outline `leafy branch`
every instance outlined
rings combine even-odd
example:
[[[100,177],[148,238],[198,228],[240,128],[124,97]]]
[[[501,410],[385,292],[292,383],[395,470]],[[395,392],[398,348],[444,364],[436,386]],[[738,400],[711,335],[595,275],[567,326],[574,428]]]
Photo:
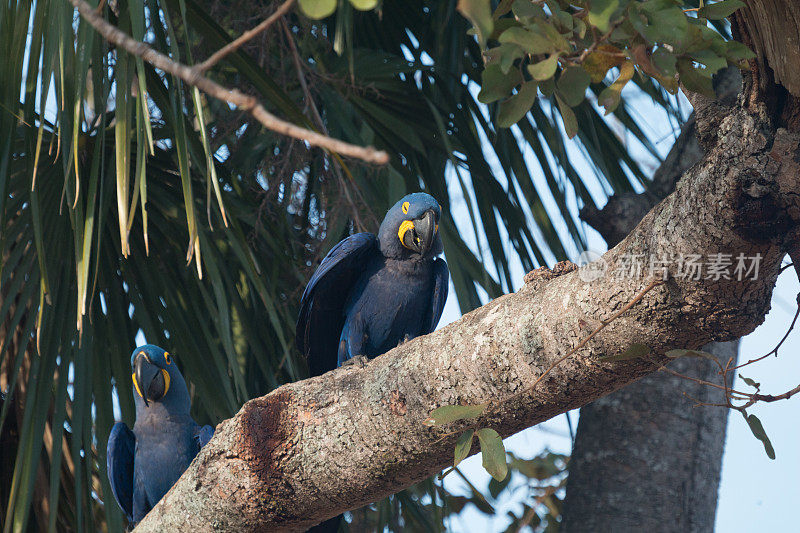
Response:
[[[587,89],[593,84],[602,84],[612,69],[617,69],[616,79],[608,85],[598,85],[597,102],[610,114],[621,103],[621,92],[636,72],[654,78],[673,95],[681,84],[689,91],[713,95],[712,75],[729,64],[741,66],[755,55],[742,43],[728,40],[709,26],[709,22],[723,19],[745,4],[740,0],[724,0],[693,10],[684,10],[679,0],[602,0],[586,1],[550,0],[538,1],[524,0],[502,1],[492,14],[487,0],[461,0],[458,10],[473,23],[473,30],[483,51],[484,69],[479,100],[486,104],[498,102],[498,125],[508,128],[523,118],[539,96],[553,98],[561,112],[565,128],[571,138],[577,133],[577,120],[572,109],[584,101]]]
[[[313,146],[317,146],[342,155],[358,158],[370,163],[382,165],[388,163],[388,153],[369,147],[357,146],[287,122],[268,112],[256,98],[245,94],[238,90],[224,87],[202,74],[205,70],[258,34],[280,17],[274,16],[270,17],[254,29],[246,33],[213,55],[205,62],[193,67],[173,60],[167,56],[158,52],[143,42],[135,40],[108,22],[84,0],[69,0],[86,21],[108,41],[161,70],[179,78],[189,85],[195,87],[209,95],[233,105],[250,114],[266,128],[283,135],[304,141]],[[288,0],[277,10],[283,12],[291,7],[294,0]]]

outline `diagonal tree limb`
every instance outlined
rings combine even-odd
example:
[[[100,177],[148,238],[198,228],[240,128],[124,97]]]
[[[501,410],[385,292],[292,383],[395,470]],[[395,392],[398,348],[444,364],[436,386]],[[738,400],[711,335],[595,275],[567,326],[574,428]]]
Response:
[[[369,163],[382,165],[388,163],[388,154],[371,147],[361,147],[309,130],[283,120],[268,112],[255,97],[247,95],[236,89],[227,88],[202,75],[202,71],[198,67],[193,68],[175,61],[153,49],[145,43],[135,40],[109,23],[83,0],[69,0],[81,16],[107,40],[160,69],[181,79],[186,83],[196,87],[211,96],[234,105],[238,108],[249,113],[265,127],[280,134],[298,139],[342,155],[361,159]]]
[[[514,294],[503,296],[434,333],[408,342],[360,368],[342,368],[302,382],[285,385],[263,397],[248,402],[235,417],[220,424],[212,441],[205,447],[175,486],[138,526],[140,532],[174,530],[296,531],[376,500],[438,472],[451,463],[459,424],[434,429],[422,424],[433,409],[443,405],[486,403],[508,398],[525,389],[596,327],[598,321],[627,305],[647,284],[648,279],[606,276],[591,282],[582,281],[580,271],[532,280]],[[685,279],[672,275],[574,355],[552,370],[535,390],[504,403],[502,408],[482,416],[478,423],[496,430],[504,437],[603,396],[657,370],[666,359],[601,362],[599,357],[618,354],[634,343],[646,344],[655,355],[677,347],[695,349],[711,341],[735,338],[750,332],[763,321],[791,232],[800,223],[799,135],[775,128],[763,108],[716,107],[698,117],[698,125],[717,124],[703,161],[685,173],[675,192],[655,207],[626,239],[602,257],[612,272],[631,254],[726,253],[761,257],[758,279]]]

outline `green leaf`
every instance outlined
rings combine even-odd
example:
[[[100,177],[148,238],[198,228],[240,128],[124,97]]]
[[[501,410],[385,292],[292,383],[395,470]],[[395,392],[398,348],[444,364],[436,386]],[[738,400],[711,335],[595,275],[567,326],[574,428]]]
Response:
[[[468,456],[471,450],[475,430],[470,429],[465,431],[460,435],[455,447],[454,454],[454,460],[453,467],[457,466],[458,464]]]
[[[512,5],[513,14],[518,18],[531,18],[536,17],[545,18],[546,16],[544,9],[539,5],[534,3],[529,0],[515,0]]]
[[[477,405],[448,405],[440,407],[434,410],[429,417],[424,423],[429,426],[441,425],[464,419],[476,418],[483,413],[488,404],[481,404]]]
[[[586,90],[591,82],[591,77],[582,67],[573,66],[563,70],[557,82],[557,88],[561,97],[565,103],[572,107],[579,105],[583,100],[585,96]]]
[[[497,125],[502,128],[507,128],[518,122],[530,109],[534,102],[538,94],[536,82],[531,81],[523,83],[518,92],[500,104],[497,119]]]
[[[528,71],[534,80],[542,81],[553,77],[558,65],[559,54],[552,54],[547,59],[527,66]]]
[[[691,53],[691,57],[697,61],[703,64],[707,67],[706,71],[710,74],[714,74],[727,66],[727,59],[718,55],[714,51],[707,49],[701,50]]]
[[[556,11],[554,19],[561,32],[565,32],[567,33],[572,31],[574,27],[574,21],[572,15],[566,12],[562,11]]]
[[[553,95],[555,91],[555,80],[551,78],[551,79],[544,80],[539,83],[539,91],[544,95],[549,97]]]
[[[769,458],[773,460],[776,458],[775,452],[770,440],[767,435],[760,420],[754,415],[744,415],[748,425],[753,435],[762,442],[766,453]]]
[[[299,5],[304,14],[310,18],[315,19],[323,19],[333,14],[336,9],[337,0],[298,0]]]
[[[545,51],[562,52],[566,52],[571,50],[571,45],[562,34],[558,31],[554,25],[541,20],[537,19],[532,26],[532,30],[537,34],[543,36],[549,42],[550,48]]]
[[[673,7],[675,6],[677,2],[670,0],[647,0],[640,3],[640,9],[648,13],[652,13]]]
[[[522,26],[521,22],[515,19],[511,18],[502,18],[498,19],[495,19],[492,34],[487,38],[490,40],[498,40],[499,37],[503,32],[512,27],[520,27]],[[475,29],[470,29],[467,33],[475,34]]]
[[[579,39],[583,39],[586,33],[587,27],[586,23],[582,19],[576,18],[574,20],[574,32]]]
[[[724,51],[726,58],[732,62],[736,63],[740,61],[755,58],[756,56],[754,52],[741,42],[731,40],[724,43]]]
[[[516,457],[512,457],[511,462],[511,467],[517,470],[528,478],[535,479],[542,481],[552,477],[564,471],[564,468],[557,463],[566,464],[567,457],[563,455],[546,452],[544,454],[530,459],[521,459]]]
[[[630,18],[633,28],[637,31],[651,43],[667,43],[682,49],[690,40],[690,36],[697,32],[690,32],[689,20],[681,8],[674,6],[647,14],[647,23],[642,17],[634,15]]]
[[[362,11],[366,11],[374,9],[378,4],[378,0],[349,0],[351,5],[355,8]]]
[[[711,74],[705,69],[700,69],[694,66],[691,60],[682,58],[677,61],[678,72],[680,76],[681,83],[685,86],[687,90],[707,96],[712,99],[715,96],[713,84],[711,82]]]
[[[492,477],[498,481],[503,481],[506,477],[508,473],[508,466],[506,461],[505,450],[502,440],[499,435],[494,429],[484,428],[476,432],[480,444],[482,457],[482,464],[484,468]]]
[[[471,21],[476,31],[481,48],[485,48],[488,37],[492,34],[494,23],[489,0],[458,0],[457,9],[464,16]]]
[[[739,373],[739,377],[748,385],[757,389],[759,389],[761,385],[760,383],[756,382],[750,378],[746,377]]]
[[[679,73],[681,83],[685,86],[687,90],[701,94],[713,98],[715,94],[712,83],[711,75],[703,69],[699,69],[693,65],[691,60],[680,58],[677,62],[677,69]]]
[[[577,134],[578,128],[577,120],[574,113],[570,107],[564,103],[558,94],[556,94],[556,98],[561,115],[564,123],[564,127],[567,134],[568,138],[572,139]]]
[[[623,352],[619,354],[610,356],[601,357],[599,360],[605,362],[631,360],[641,358],[651,353],[650,348],[646,345],[638,343],[634,343]]]
[[[650,58],[652,64],[659,72],[665,76],[670,77],[674,76],[677,72],[676,67],[676,61],[677,59],[675,55],[662,46],[657,48]]]
[[[484,61],[487,68],[492,65],[499,66],[503,75],[509,75],[517,80],[514,85],[523,80],[517,68],[514,73],[510,70],[516,60],[523,57],[525,53],[520,47],[514,44],[503,43],[498,46],[490,49],[484,52]]]
[[[546,53],[552,51],[553,45],[549,39],[541,32],[534,32],[522,27],[511,27],[502,33],[498,40],[502,43],[507,43],[516,44],[529,54],[537,54]]]
[[[699,16],[712,20],[719,20],[729,17],[733,12],[746,5],[742,0],[724,0],[712,4],[708,4],[701,8],[698,13]]]
[[[508,96],[514,87],[518,85],[522,81],[522,77],[518,70],[514,70],[505,75],[499,65],[493,64],[486,67],[482,73],[481,88],[477,98],[479,102],[486,104],[499,100]]]
[[[610,28],[610,19],[619,6],[619,0],[592,0],[591,7],[588,16],[588,21],[600,31],[606,33]]]

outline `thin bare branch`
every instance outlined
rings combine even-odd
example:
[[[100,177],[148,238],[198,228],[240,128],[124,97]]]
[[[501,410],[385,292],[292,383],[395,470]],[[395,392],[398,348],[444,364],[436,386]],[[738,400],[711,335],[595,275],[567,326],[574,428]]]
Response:
[[[790,398],[794,395],[800,392],[800,384],[798,386],[782,394],[778,395],[765,395],[756,393],[752,395],[752,399],[756,401],[773,402]]]
[[[274,13],[255,27],[245,32],[236,39],[218,50],[203,62],[194,67],[198,72],[203,73],[215,65],[226,56],[237,50],[247,42],[267,29],[293,7],[295,0],[287,0],[278,7]]]
[[[794,328],[800,316],[800,293],[798,296],[798,307],[791,323],[786,333],[776,346],[769,352],[764,355],[748,361],[739,365],[730,368],[729,371],[733,371],[762,360],[774,354],[777,356],[777,352],[787,339]],[[720,372],[721,375],[724,372]]]
[[[195,86],[211,96],[227,102],[249,113],[265,127],[278,133],[308,142],[311,146],[317,146],[342,155],[358,158],[370,163],[383,165],[389,161],[388,153],[371,148],[358,146],[314,132],[278,118],[266,110],[255,97],[246,95],[238,90],[224,87],[201,74],[200,70],[175,61],[153,49],[145,43],[135,40],[109,23],[92,9],[84,0],[70,0],[71,4],[77,9],[83,18],[107,40],[160,69],[181,79],[191,86]]]
[[[670,374],[676,377],[684,379],[708,386],[716,388],[724,391],[728,394],[734,394],[742,396],[744,398],[733,398],[736,399],[746,399],[750,397],[750,394],[741,392],[734,389],[727,389],[726,387],[704,380],[683,374],[675,371],[667,367],[661,367],[659,370]]]

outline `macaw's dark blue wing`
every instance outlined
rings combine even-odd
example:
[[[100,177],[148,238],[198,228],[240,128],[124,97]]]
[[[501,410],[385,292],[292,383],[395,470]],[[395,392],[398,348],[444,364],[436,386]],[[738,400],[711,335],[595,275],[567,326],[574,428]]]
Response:
[[[426,330],[422,330],[422,334],[427,334],[434,331],[441,317],[448,294],[449,286],[449,272],[446,261],[441,258],[437,258],[433,264],[433,273],[434,283],[431,304],[431,310],[430,319],[423,325]]]
[[[107,447],[107,471],[110,484],[115,500],[126,515],[129,521],[132,521],[133,509],[134,469],[134,454],[136,442],[134,434],[124,422],[117,422],[113,427],[110,434]]]
[[[306,356],[311,376],[319,375],[336,368],[339,339],[345,319],[344,310],[352,287],[363,272],[372,254],[378,253],[376,236],[369,233],[357,233],[343,240],[330,250],[310,280],[302,296],[301,305],[296,328],[296,342],[299,350]]]
[[[195,438],[198,444],[198,451],[203,447],[210,441],[213,436],[214,432],[214,428],[209,425],[204,425],[206,426],[198,427],[196,435],[195,433]]]

